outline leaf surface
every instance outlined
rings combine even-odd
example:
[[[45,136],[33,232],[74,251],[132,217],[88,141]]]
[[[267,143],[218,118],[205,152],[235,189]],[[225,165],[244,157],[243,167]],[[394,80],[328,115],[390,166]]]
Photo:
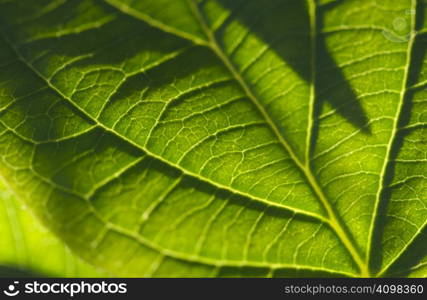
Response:
[[[9,190],[0,183],[0,277],[32,276],[69,277],[88,277],[107,276],[107,273],[100,271],[84,262],[70,251],[68,247],[50,233],[44,226],[40,225],[38,220],[11,194]]]
[[[115,274],[134,276],[381,276],[417,269],[425,256],[426,192],[426,43],[425,2],[413,0],[381,1],[257,1],[141,1],[121,0],[91,1],[2,1],[0,9],[1,32],[0,53],[0,170],[3,177],[44,222],[85,258]]]

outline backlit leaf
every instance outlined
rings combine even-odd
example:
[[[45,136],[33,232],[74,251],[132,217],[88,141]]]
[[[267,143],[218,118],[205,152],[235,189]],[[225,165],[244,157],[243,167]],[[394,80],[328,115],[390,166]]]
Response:
[[[95,265],[122,276],[425,276],[427,201],[426,85],[427,77],[425,0],[278,0],[260,1],[226,0],[74,0],[2,0],[0,4],[0,173],[12,188],[42,220],[76,252]]]

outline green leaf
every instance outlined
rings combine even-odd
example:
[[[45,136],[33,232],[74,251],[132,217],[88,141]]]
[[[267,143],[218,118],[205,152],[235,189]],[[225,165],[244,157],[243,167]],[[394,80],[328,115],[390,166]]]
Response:
[[[0,4],[0,173],[13,189],[41,219],[75,251],[87,260],[119,276],[204,276],[426,276],[422,262],[426,255],[427,190],[426,91],[427,76],[425,2],[420,0],[351,0],[347,1],[285,0],[256,1],[218,0],[156,0],[57,1],[3,0]]]
[[[89,277],[106,276],[107,274],[92,267],[70,252],[70,250],[65,245],[42,226],[39,223],[31,213],[19,203],[6,187],[0,182],[0,277],[7,276],[35,276],[74,277],[78,276],[83,277]]]

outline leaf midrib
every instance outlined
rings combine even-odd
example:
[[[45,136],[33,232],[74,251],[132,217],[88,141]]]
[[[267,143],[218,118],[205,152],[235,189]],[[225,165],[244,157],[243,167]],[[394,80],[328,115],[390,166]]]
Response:
[[[251,89],[249,85],[240,74],[224,52],[220,46],[214,34],[207,25],[206,20],[193,0],[186,0],[195,16],[208,38],[208,45],[224,64],[260,112],[272,130],[295,164],[304,176],[320,202],[327,212],[328,216],[327,224],[331,227],[356,264],[358,265],[362,276],[370,276],[369,271],[366,263],[362,258],[356,245],[354,244],[353,239],[347,232],[347,231],[336,214],[333,207],[323,191],[312,171],[309,163],[303,164],[295,153],[291,145],[287,142],[277,126],[260,102]],[[314,23],[311,24],[311,28],[315,27],[316,17],[312,16]],[[314,94],[312,94],[312,100],[314,105]],[[311,34],[316,30],[316,28],[313,28]],[[310,138],[312,128],[310,126]],[[311,5],[316,5],[313,1]],[[311,38],[316,39],[315,36]]]

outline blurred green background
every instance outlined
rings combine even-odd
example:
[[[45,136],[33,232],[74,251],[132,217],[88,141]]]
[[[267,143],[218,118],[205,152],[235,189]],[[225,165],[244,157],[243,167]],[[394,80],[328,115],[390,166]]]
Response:
[[[107,277],[108,273],[91,266],[76,256],[57,238],[44,227],[22,204],[7,188],[0,180],[0,277]]]

